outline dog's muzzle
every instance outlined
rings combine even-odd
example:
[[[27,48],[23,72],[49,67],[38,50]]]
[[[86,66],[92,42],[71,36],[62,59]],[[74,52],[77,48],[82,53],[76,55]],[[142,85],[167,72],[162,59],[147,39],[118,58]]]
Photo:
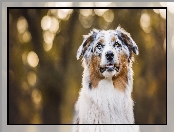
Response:
[[[107,51],[105,54],[106,60],[106,64],[104,65],[100,65],[99,69],[101,73],[105,72],[103,71],[112,72],[115,70],[117,72],[119,72],[120,68],[119,64],[116,64],[114,60],[114,56],[115,57],[113,52],[111,51]]]
[[[110,63],[108,64],[104,65],[106,66],[100,66],[100,67],[99,69],[101,73],[105,72],[103,71],[111,72],[115,70],[115,71],[119,72],[120,68],[120,66],[115,64]]]

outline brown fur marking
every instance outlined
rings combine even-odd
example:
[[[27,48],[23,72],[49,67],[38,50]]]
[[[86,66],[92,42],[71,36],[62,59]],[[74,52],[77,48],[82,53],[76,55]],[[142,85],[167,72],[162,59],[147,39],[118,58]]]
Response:
[[[111,42],[115,42],[116,40],[115,36],[114,35],[111,39]]]
[[[99,67],[101,59],[100,57],[96,56],[92,56],[89,68],[90,75],[90,79],[93,87],[96,88],[97,87],[100,80],[104,79],[104,75],[103,77],[99,71]]]
[[[102,37],[100,40],[100,43],[104,44],[104,39]]]
[[[125,91],[126,87],[127,82],[128,84],[128,79],[127,75],[128,73],[128,69],[127,68],[129,64],[128,63],[128,59],[127,61],[126,56],[122,55],[124,56],[120,56],[121,60],[119,61],[121,61],[120,65],[121,63],[120,67],[120,71],[119,75],[113,77],[112,81],[113,80],[114,89],[115,88],[116,88],[122,91]]]
[[[126,34],[122,34],[122,36],[128,45],[130,45],[130,41],[127,35]]]

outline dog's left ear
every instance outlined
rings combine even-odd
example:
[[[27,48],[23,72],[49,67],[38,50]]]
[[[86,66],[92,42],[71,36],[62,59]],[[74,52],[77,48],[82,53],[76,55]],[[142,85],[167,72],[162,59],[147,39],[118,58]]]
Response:
[[[89,58],[90,58],[90,53],[91,55],[90,51],[91,53],[93,49],[92,45],[93,46],[94,39],[95,39],[98,32],[100,32],[96,29],[94,29],[87,35],[83,35],[84,39],[82,43],[77,52],[77,57],[76,55],[77,59],[77,60],[83,57],[83,55],[86,59]]]
[[[131,37],[129,33],[127,33],[124,29],[119,26],[118,26],[116,30],[117,33],[120,40],[126,45],[127,45],[127,47],[131,50],[137,55],[139,54],[138,48],[136,44]]]

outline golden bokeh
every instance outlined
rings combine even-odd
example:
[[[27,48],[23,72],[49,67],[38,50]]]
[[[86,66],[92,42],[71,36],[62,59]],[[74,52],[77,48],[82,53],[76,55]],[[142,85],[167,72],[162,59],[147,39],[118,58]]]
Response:
[[[108,10],[110,9],[94,9],[95,14],[99,16],[101,16]]]
[[[43,30],[48,30],[50,28],[51,24],[51,17],[47,15],[43,17],[41,21],[41,26]]]
[[[39,61],[39,59],[37,55],[34,51],[30,51],[27,56],[27,60],[29,65],[33,67],[36,67],[38,65]]]
[[[86,17],[87,17],[91,15],[92,15],[93,11],[93,9],[80,9],[80,14]]]
[[[103,16],[104,20],[107,22],[112,22],[114,19],[114,14],[112,10],[109,10],[105,12]]]
[[[37,80],[37,76],[36,76],[35,72],[31,71],[27,74],[27,79],[28,83],[32,86],[34,86]]]
[[[31,40],[32,36],[31,38],[31,33],[29,31],[25,31],[23,35],[22,36],[23,43],[27,43]]]
[[[141,15],[140,22],[141,28],[147,33],[149,33],[151,30],[151,21],[150,17],[148,13],[144,13]]]
[[[34,89],[32,92],[32,97],[33,101],[36,105],[40,103],[42,98],[41,92],[38,90]]]
[[[47,43],[52,43],[54,39],[54,34],[53,33],[49,31],[45,31],[43,34],[43,38],[46,44]]]
[[[17,25],[17,29],[20,34],[24,33],[28,28],[28,24],[25,18],[24,17],[20,17],[18,20]]]

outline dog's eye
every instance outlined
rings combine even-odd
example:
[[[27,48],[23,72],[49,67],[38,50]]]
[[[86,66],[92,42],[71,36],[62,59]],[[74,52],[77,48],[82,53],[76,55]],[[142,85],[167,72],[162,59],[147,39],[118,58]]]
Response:
[[[121,44],[119,42],[115,42],[114,45],[114,47],[121,47]]]
[[[99,42],[98,42],[96,47],[97,47],[99,50],[103,48],[103,45]]]

